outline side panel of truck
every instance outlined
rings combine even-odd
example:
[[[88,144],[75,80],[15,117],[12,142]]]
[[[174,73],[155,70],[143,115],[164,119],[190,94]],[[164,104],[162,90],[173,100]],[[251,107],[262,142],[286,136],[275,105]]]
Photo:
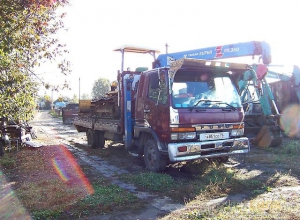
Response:
[[[159,70],[154,70],[141,77],[143,87],[142,88],[137,95],[136,120],[136,126],[145,127],[149,128],[149,131],[153,131],[152,134],[153,138],[157,138],[157,141],[165,142],[169,140],[169,126],[170,122],[169,109],[169,101],[166,87],[164,91],[161,90],[160,92],[158,88],[151,88],[151,84],[154,84],[155,81],[160,80],[162,85],[166,85],[165,78],[158,79]],[[138,137],[139,133],[135,133],[135,136]],[[161,72],[160,75],[167,74]]]

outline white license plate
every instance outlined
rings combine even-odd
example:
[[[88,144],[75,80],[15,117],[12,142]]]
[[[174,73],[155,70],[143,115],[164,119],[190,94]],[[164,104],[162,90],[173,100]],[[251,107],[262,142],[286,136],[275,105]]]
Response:
[[[218,133],[206,133],[200,134],[200,141],[211,140],[225,139],[229,138],[229,132],[222,132]]]

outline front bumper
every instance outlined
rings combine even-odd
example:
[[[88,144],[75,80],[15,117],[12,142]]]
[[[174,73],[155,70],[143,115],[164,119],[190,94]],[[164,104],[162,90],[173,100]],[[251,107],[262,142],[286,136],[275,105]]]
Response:
[[[168,150],[169,158],[171,162],[177,162],[208,158],[227,156],[235,154],[248,153],[250,150],[250,146],[248,138],[244,137],[239,138],[222,140],[209,141],[199,142],[193,142],[171,143],[168,144]],[[178,152],[178,148],[183,146],[187,146],[187,151],[183,152]]]

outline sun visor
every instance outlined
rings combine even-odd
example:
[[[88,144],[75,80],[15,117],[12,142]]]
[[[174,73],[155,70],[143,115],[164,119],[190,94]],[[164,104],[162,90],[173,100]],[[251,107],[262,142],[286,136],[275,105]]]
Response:
[[[177,71],[182,68],[189,69],[195,69],[193,70],[201,69],[210,68],[208,69],[214,68],[218,70],[224,71],[243,72],[251,68],[248,64],[233,63],[225,62],[210,60],[203,60],[186,58],[182,58],[175,61],[170,64],[169,72],[169,76],[172,82]]]

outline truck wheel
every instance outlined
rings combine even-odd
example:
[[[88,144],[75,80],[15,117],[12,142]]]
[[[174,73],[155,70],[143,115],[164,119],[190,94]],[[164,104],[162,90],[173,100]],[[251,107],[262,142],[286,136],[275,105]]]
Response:
[[[105,147],[105,143],[104,132],[100,131],[99,131],[97,135],[98,135],[98,147],[100,148],[104,148]]]
[[[165,170],[166,168],[167,162],[167,158],[159,152],[157,144],[154,139],[151,139],[147,141],[144,148],[144,161],[147,169],[152,171],[155,172],[161,172]]]
[[[0,142],[0,156],[3,156],[4,154],[4,144],[1,140]]]
[[[90,129],[88,129],[87,134],[87,138],[88,146],[92,148],[96,148],[98,145],[97,134]]]

